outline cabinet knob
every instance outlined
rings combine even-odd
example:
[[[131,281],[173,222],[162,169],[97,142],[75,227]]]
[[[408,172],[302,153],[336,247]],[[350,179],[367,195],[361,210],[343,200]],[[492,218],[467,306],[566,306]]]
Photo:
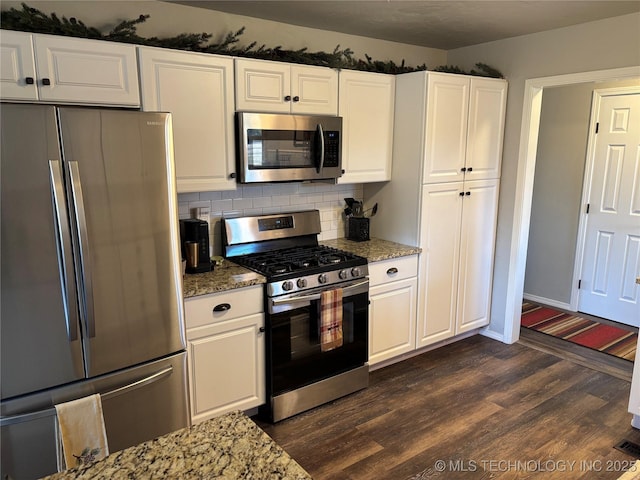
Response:
[[[51,84],[51,82],[49,78],[43,78],[42,80],[42,84],[46,86],[52,85]]]
[[[291,101],[291,97],[292,96],[288,95],[284,97],[284,101]]]
[[[392,267],[388,269],[386,273],[389,275],[393,275],[398,273],[398,269],[396,267]]]
[[[218,305],[217,305],[213,308],[213,312],[222,312],[227,311],[231,309],[231,305],[227,303],[223,303]]]
[[[265,327],[263,326],[261,327],[259,327],[259,333],[264,333],[265,331]]]
[[[473,168],[472,167],[468,167],[467,170],[467,172],[472,172]]]
[[[464,167],[463,166],[460,170],[462,171],[460,172],[466,172],[467,169]]]
[[[294,96],[293,98],[293,102],[298,102],[300,100],[299,96]]]
[[[230,179],[235,179],[236,177],[236,173],[234,172],[232,173],[230,173],[229,176]]]
[[[465,192],[465,194],[466,196],[470,196],[472,194],[470,193],[472,192],[469,191]]]
[[[461,196],[461,197],[465,195],[465,194],[462,190],[460,193],[459,191],[459,196]]]
[[[26,84],[29,85],[33,85],[34,83],[34,78],[32,77],[26,77],[25,80]]]

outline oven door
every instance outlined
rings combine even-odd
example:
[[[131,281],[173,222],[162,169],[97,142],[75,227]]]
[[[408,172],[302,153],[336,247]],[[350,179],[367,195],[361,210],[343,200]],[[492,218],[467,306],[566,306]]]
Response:
[[[341,117],[334,117],[268,114],[240,112],[237,114],[238,124],[239,182],[244,183],[334,179],[342,175],[340,142],[342,121]]]
[[[267,331],[268,395],[273,396],[296,389],[365,365],[368,358],[368,279],[331,287],[343,289],[342,314],[343,346],[323,352],[321,348],[320,333],[320,295],[326,288],[316,289],[298,294],[268,299]]]

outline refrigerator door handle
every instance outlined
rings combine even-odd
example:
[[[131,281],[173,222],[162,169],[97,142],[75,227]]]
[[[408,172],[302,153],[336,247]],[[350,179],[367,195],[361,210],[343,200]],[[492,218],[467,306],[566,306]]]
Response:
[[[173,372],[173,366],[170,366],[153,374],[126,385],[107,392],[101,395],[101,400],[106,400],[129,392],[136,389],[156,382],[166,377],[170,376]],[[36,411],[12,416],[0,417],[0,427],[15,424],[22,423],[50,416],[55,415],[55,407],[45,409]]]
[[[84,307],[81,311],[84,315],[84,322],[86,326],[88,338],[95,337],[95,322],[92,281],[92,274],[87,225],[84,207],[84,200],[83,196],[78,163],[77,161],[68,161],[72,197],[77,229],[79,240],[79,250],[82,280],[81,294]]]
[[[61,268],[61,281],[63,292],[63,304],[67,330],[67,334],[69,341],[73,341],[78,340],[78,325],[76,315],[75,302],[75,298],[70,298],[71,293],[69,272],[73,268],[67,264],[72,261],[70,233],[68,225],[68,220],[62,215],[65,211],[64,206],[64,192],[60,161],[56,160],[49,160],[50,183],[55,217],[55,228],[59,261]]]

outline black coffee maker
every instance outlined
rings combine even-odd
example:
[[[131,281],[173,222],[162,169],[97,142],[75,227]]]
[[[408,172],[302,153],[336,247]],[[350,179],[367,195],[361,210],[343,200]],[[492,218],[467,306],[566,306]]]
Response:
[[[180,230],[182,258],[187,260],[186,273],[200,273],[207,272],[212,270],[212,264],[209,251],[209,231],[207,221],[192,218],[180,220]]]

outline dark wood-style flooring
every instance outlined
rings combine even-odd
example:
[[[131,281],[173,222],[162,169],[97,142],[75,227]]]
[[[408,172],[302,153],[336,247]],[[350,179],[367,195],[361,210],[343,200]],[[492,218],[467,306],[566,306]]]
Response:
[[[630,386],[629,382],[520,344],[507,345],[481,336],[474,336],[371,373],[369,388],[273,425],[256,420],[260,426],[317,480],[330,479],[350,480],[484,479],[617,479],[636,459],[612,448],[623,439],[640,444],[640,433],[630,426],[631,415],[627,411]]]

